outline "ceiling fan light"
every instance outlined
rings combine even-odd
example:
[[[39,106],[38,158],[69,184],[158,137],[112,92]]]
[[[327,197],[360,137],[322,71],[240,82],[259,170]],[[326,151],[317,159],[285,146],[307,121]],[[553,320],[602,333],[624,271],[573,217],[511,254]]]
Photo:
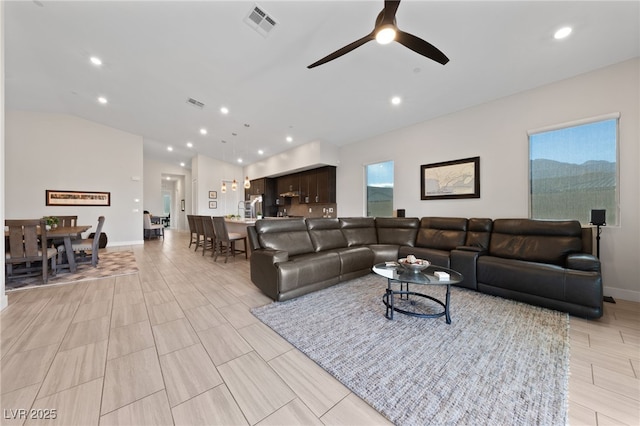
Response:
[[[382,26],[376,33],[375,37],[377,42],[380,44],[388,44],[394,40],[396,36],[396,29],[392,24],[388,24]]]

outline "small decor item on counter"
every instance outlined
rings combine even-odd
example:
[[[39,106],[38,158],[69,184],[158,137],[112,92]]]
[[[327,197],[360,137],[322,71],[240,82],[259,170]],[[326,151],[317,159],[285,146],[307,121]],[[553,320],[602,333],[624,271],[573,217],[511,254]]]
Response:
[[[57,228],[59,221],[58,217],[52,216],[43,216],[43,220],[44,218],[46,221],[46,225],[48,230],[53,228]]]

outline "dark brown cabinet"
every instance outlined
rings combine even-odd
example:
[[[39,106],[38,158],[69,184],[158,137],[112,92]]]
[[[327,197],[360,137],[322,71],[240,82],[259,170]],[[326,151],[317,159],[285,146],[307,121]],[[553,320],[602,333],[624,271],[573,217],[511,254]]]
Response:
[[[307,171],[300,174],[300,203],[320,203],[324,204],[336,202],[336,168],[331,166],[324,167]]]
[[[251,186],[248,190],[249,194],[252,195],[261,195],[265,193],[265,178],[260,178],[262,179],[256,179],[251,181]]]

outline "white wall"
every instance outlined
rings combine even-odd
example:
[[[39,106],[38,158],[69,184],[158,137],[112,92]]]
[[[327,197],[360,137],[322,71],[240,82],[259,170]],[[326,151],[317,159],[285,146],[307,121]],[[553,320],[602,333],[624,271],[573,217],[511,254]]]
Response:
[[[46,215],[78,215],[79,223],[96,226],[98,216],[104,215],[106,219],[103,230],[107,234],[109,246],[139,244],[143,243],[142,216],[142,204],[134,201],[143,199],[142,137],[69,115],[19,111],[6,111],[5,155],[4,160],[6,185],[5,194],[6,218],[37,218]],[[111,193],[111,207],[65,207],[45,205],[45,193],[46,189],[88,191],[107,191]]]
[[[243,169],[239,166],[224,162],[201,155],[198,155],[192,159],[192,179],[195,183],[194,190],[198,193],[194,194],[195,215],[223,216],[229,214],[238,214],[238,208],[239,202],[244,200],[244,189],[243,185],[244,181]],[[222,180],[228,181],[226,195],[221,192]],[[236,191],[231,191],[231,181],[237,179],[238,187]],[[209,199],[209,191],[217,191],[217,199]],[[217,209],[209,209],[209,201],[217,201]]]
[[[629,300],[640,300],[640,246],[640,219],[639,128],[640,60],[636,59],[485,104],[345,146],[341,150],[341,163],[337,170],[337,201],[341,216],[359,216],[365,214],[364,165],[393,159],[395,167],[394,209],[405,208],[408,216],[449,216],[502,218],[528,216],[528,130],[614,112],[620,112],[620,227],[607,226],[602,232],[601,255],[605,294]],[[420,165],[469,157],[480,156],[481,199],[420,201]]]
[[[175,197],[171,217],[171,226],[183,230],[189,229],[186,222],[186,215],[191,213],[191,185],[192,175],[191,171],[179,166],[154,160],[144,159],[143,165],[144,169],[143,185],[144,189],[143,210],[147,210],[152,213],[159,212],[163,212],[164,208],[162,196],[162,175],[165,174],[180,178],[175,185]],[[185,212],[180,211],[179,205],[181,199],[185,199]]]
[[[340,151],[338,147],[324,142],[315,141],[296,147],[284,152],[277,154],[254,163],[245,167],[245,174],[251,179],[259,178],[277,175],[283,175],[295,171],[328,165],[338,166],[339,162]]]
[[[0,223],[4,223],[5,217],[4,199],[5,191],[5,142],[4,131],[5,127],[4,110],[4,32],[3,28],[4,24],[4,2],[0,2],[0,157],[3,161],[0,161]],[[5,291],[5,278],[4,273],[0,279],[0,310],[4,309],[8,304],[8,300]],[[3,256],[1,261],[3,272],[5,268],[5,261]],[[2,252],[4,252],[4,246],[5,242],[3,238],[0,244],[2,248]]]

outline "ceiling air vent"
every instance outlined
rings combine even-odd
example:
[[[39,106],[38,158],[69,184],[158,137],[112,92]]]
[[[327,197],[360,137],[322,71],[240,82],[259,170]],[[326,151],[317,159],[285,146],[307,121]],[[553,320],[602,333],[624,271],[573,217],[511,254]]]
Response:
[[[203,109],[205,104],[193,98],[188,98],[187,101],[188,104],[192,104],[191,105],[200,109]]]
[[[245,18],[244,21],[252,28],[265,37],[269,36],[268,35],[275,26],[276,22],[264,9],[257,5],[255,5]]]

